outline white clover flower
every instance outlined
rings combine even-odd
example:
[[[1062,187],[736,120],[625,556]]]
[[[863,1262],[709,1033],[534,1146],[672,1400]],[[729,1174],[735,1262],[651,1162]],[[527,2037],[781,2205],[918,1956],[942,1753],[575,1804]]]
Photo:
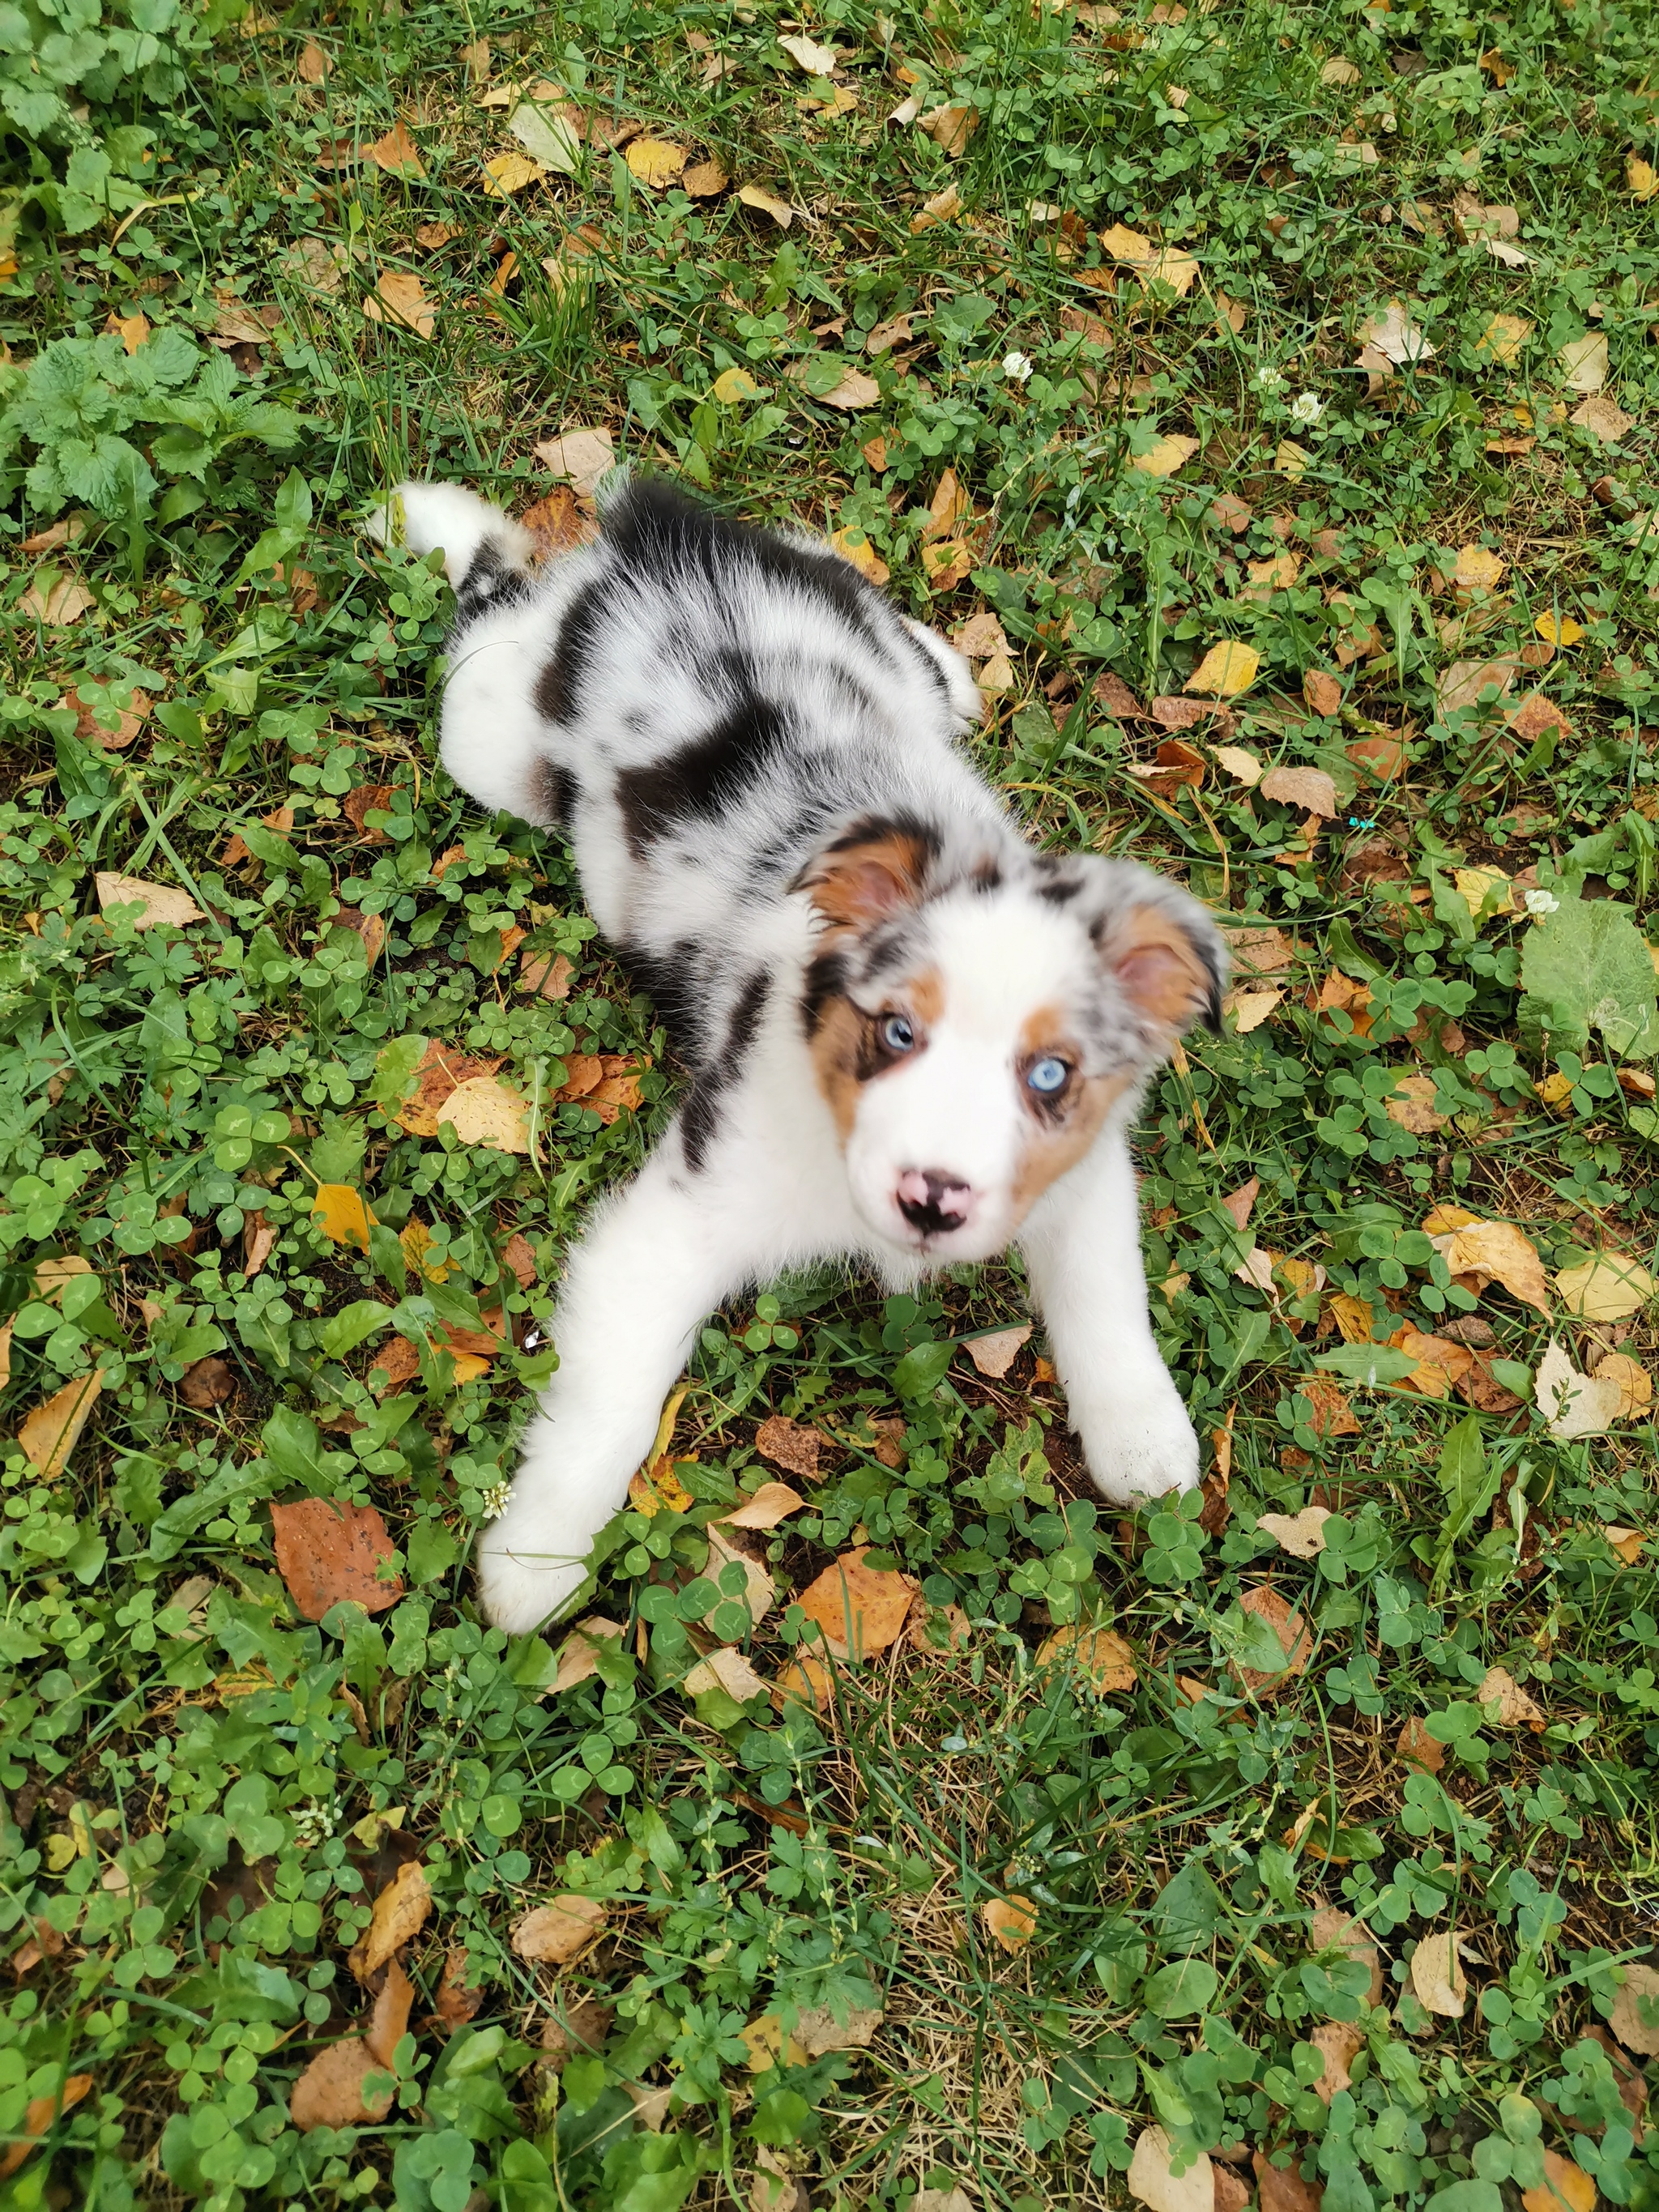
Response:
[[[310,1805],[298,1808],[291,1814],[296,1846],[301,1850],[312,1849],[318,1843],[332,1836],[335,1824],[331,1808],[314,1801]]]
[[[1289,412],[1291,421],[1297,425],[1310,426],[1317,422],[1322,413],[1322,403],[1316,394],[1310,392],[1303,392],[1291,403]]]
[[[1024,353],[1016,350],[1006,355],[1002,363],[1002,371],[1005,377],[1021,384],[1029,380],[1034,371],[1035,364],[1031,358]]]
[[[500,1516],[505,1510],[510,1497],[511,1485],[507,1480],[502,1480],[490,1486],[481,1493],[480,1504],[483,1517],[488,1521],[493,1521]]]
[[[1553,894],[1543,889],[1534,888],[1525,890],[1523,902],[1528,915],[1541,919],[1559,910],[1560,902]]]
[[[1258,390],[1264,393],[1271,394],[1280,390],[1286,380],[1280,371],[1268,365],[1262,365],[1256,370],[1254,380]]]

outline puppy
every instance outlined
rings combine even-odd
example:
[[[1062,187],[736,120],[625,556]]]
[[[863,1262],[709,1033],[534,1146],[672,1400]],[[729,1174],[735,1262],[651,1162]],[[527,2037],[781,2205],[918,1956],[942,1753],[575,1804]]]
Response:
[[[605,500],[601,538],[532,573],[528,534],[463,488],[410,483],[399,492],[404,542],[421,555],[441,546],[459,605],[442,715],[442,763],[480,803],[566,832],[593,917],[653,999],[694,1079],[688,1100],[641,1175],[599,1207],[570,1261],[553,1329],[561,1365],[528,1431],[508,1504],[480,1541],[481,1601],[495,1625],[523,1632],[556,1614],[585,1583],[592,1539],[619,1508],[705,1316],[734,1293],[802,1264],[852,1256],[897,1289],[950,1262],[986,1261],[1017,1239],[1093,1481],[1121,1504],[1197,1483],[1198,1444],[1150,1326],[1127,1132],[1146,1079],[1195,1018],[1218,1022],[1226,956],[1214,923],[1187,893],[1135,864],[1036,852],[952,743],[976,720],[980,701],[965,662],[935,634],[903,617],[822,541],[732,524],[656,482],[632,482]]]

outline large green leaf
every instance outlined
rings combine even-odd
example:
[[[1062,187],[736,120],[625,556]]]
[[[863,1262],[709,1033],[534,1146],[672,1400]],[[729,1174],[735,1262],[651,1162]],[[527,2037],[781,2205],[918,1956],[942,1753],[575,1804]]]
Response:
[[[1540,924],[1527,932],[1522,956],[1520,1021],[1522,1030],[1551,1054],[1583,1052],[1595,1030],[1613,1054],[1627,1059],[1649,1058],[1659,1046],[1659,1012],[1656,1009],[1656,974],[1648,948],[1626,906],[1613,901],[1567,897]]]

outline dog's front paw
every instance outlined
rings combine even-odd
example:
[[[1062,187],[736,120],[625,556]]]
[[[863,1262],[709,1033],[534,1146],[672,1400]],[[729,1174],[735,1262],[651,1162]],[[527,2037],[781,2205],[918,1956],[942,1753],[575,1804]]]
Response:
[[[1199,1442],[1184,1405],[1166,1376],[1161,1389],[1136,1400],[1116,1399],[1109,1405],[1073,1411],[1073,1424],[1079,1437],[1091,1478],[1100,1492],[1112,1503],[1133,1505],[1171,1492],[1187,1492],[1200,1482]]]
[[[590,1539],[578,1541],[559,1527],[556,1517],[533,1511],[512,1499],[502,1515],[483,1531],[477,1552],[478,1590],[482,1609],[490,1624],[514,1635],[537,1630],[566,1606],[588,1580]]]

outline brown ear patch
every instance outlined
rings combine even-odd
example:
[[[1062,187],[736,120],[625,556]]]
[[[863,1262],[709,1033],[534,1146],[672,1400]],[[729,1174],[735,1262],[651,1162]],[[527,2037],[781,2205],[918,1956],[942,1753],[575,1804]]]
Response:
[[[917,903],[921,897],[930,854],[923,834],[893,823],[872,823],[848,835],[816,856],[796,879],[793,889],[808,890],[813,905],[832,928],[862,931],[902,907]]]
[[[1212,978],[1197,947],[1177,921],[1154,906],[1134,908],[1111,939],[1106,957],[1127,996],[1152,1020],[1175,1031],[1184,1028],[1206,1008],[1214,988]]]

